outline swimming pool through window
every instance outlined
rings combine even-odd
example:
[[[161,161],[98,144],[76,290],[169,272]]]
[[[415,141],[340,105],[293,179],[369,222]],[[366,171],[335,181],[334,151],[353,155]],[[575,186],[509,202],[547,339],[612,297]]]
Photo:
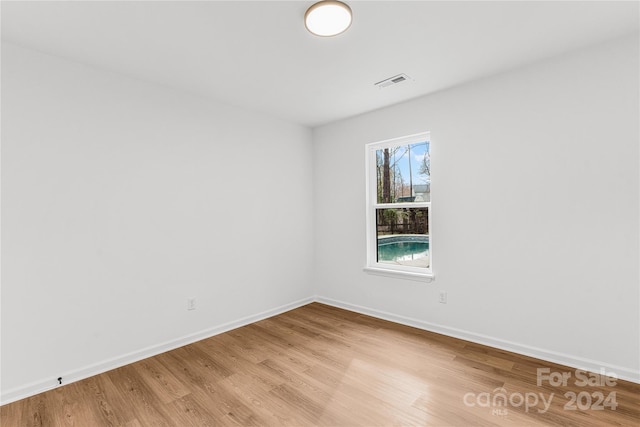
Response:
[[[367,180],[367,271],[383,273],[417,279],[432,277],[432,250],[430,238],[431,190],[431,144],[428,132],[405,137],[368,144],[366,148]]]

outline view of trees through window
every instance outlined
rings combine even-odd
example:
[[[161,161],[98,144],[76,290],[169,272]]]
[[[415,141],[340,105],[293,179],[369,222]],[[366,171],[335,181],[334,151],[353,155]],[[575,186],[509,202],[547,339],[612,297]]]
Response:
[[[430,159],[430,141],[425,141],[381,148],[375,151],[376,173],[376,197],[375,212],[377,251],[376,262],[406,266],[429,268],[429,220],[431,164]]]
[[[430,162],[429,141],[408,144],[376,150],[377,203],[382,204],[411,203],[430,202]],[[398,206],[381,208],[376,210],[377,228],[378,234],[428,234],[428,207],[415,208]]]
[[[429,141],[376,150],[377,190],[377,203],[392,203],[420,201],[425,202],[430,201],[424,197],[428,197],[430,182],[430,164]]]

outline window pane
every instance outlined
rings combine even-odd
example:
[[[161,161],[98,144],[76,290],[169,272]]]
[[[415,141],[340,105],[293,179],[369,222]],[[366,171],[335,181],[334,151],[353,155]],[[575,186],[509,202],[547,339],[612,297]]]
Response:
[[[376,209],[377,262],[427,268],[429,267],[429,235],[428,208],[402,208]]]
[[[425,141],[417,143],[397,146],[376,150],[377,203],[426,202],[430,201],[430,141]]]

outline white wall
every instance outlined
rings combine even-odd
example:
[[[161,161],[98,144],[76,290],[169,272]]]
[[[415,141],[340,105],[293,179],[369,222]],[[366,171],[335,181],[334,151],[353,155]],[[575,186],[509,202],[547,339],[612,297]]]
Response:
[[[315,281],[322,301],[426,328],[594,370],[600,366],[625,377],[640,380],[639,257],[639,132],[638,37],[632,37],[601,45],[316,129],[314,133],[314,164],[316,249]],[[364,144],[416,133],[430,130],[432,139],[432,229],[435,281],[430,284],[370,275],[361,271],[365,263],[365,239]],[[438,304],[438,290],[448,292],[448,304]]]
[[[638,43],[637,38],[621,40],[316,129],[312,138],[307,128],[6,44],[2,44],[2,402],[54,386],[57,375],[72,380],[295,306],[317,293],[322,301],[438,331],[571,364],[612,369],[620,375],[639,380],[639,256]],[[369,275],[362,271],[365,261],[364,196],[364,144],[428,130],[432,134],[434,282],[429,284]],[[197,311],[186,311],[186,297],[197,297]],[[437,304],[438,290],[448,291],[448,305]]]
[[[2,45],[2,386],[3,402],[53,385],[60,374],[69,381],[307,301],[312,297],[312,162],[311,132],[307,128],[42,54],[7,44]],[[197,310],[186,311],[186,297],[197,297]]]

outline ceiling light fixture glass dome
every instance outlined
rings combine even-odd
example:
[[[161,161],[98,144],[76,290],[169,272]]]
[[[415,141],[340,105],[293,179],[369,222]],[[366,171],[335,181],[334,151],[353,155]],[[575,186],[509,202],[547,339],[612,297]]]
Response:
[[[349,6],[339,1],[329,0],[323,0],[313,5],[306,11],[304,19],[306,28],[313,34],[318,36],[327,37],[334,36],[342,33],[350,27],[352,20],[352,13]]]

